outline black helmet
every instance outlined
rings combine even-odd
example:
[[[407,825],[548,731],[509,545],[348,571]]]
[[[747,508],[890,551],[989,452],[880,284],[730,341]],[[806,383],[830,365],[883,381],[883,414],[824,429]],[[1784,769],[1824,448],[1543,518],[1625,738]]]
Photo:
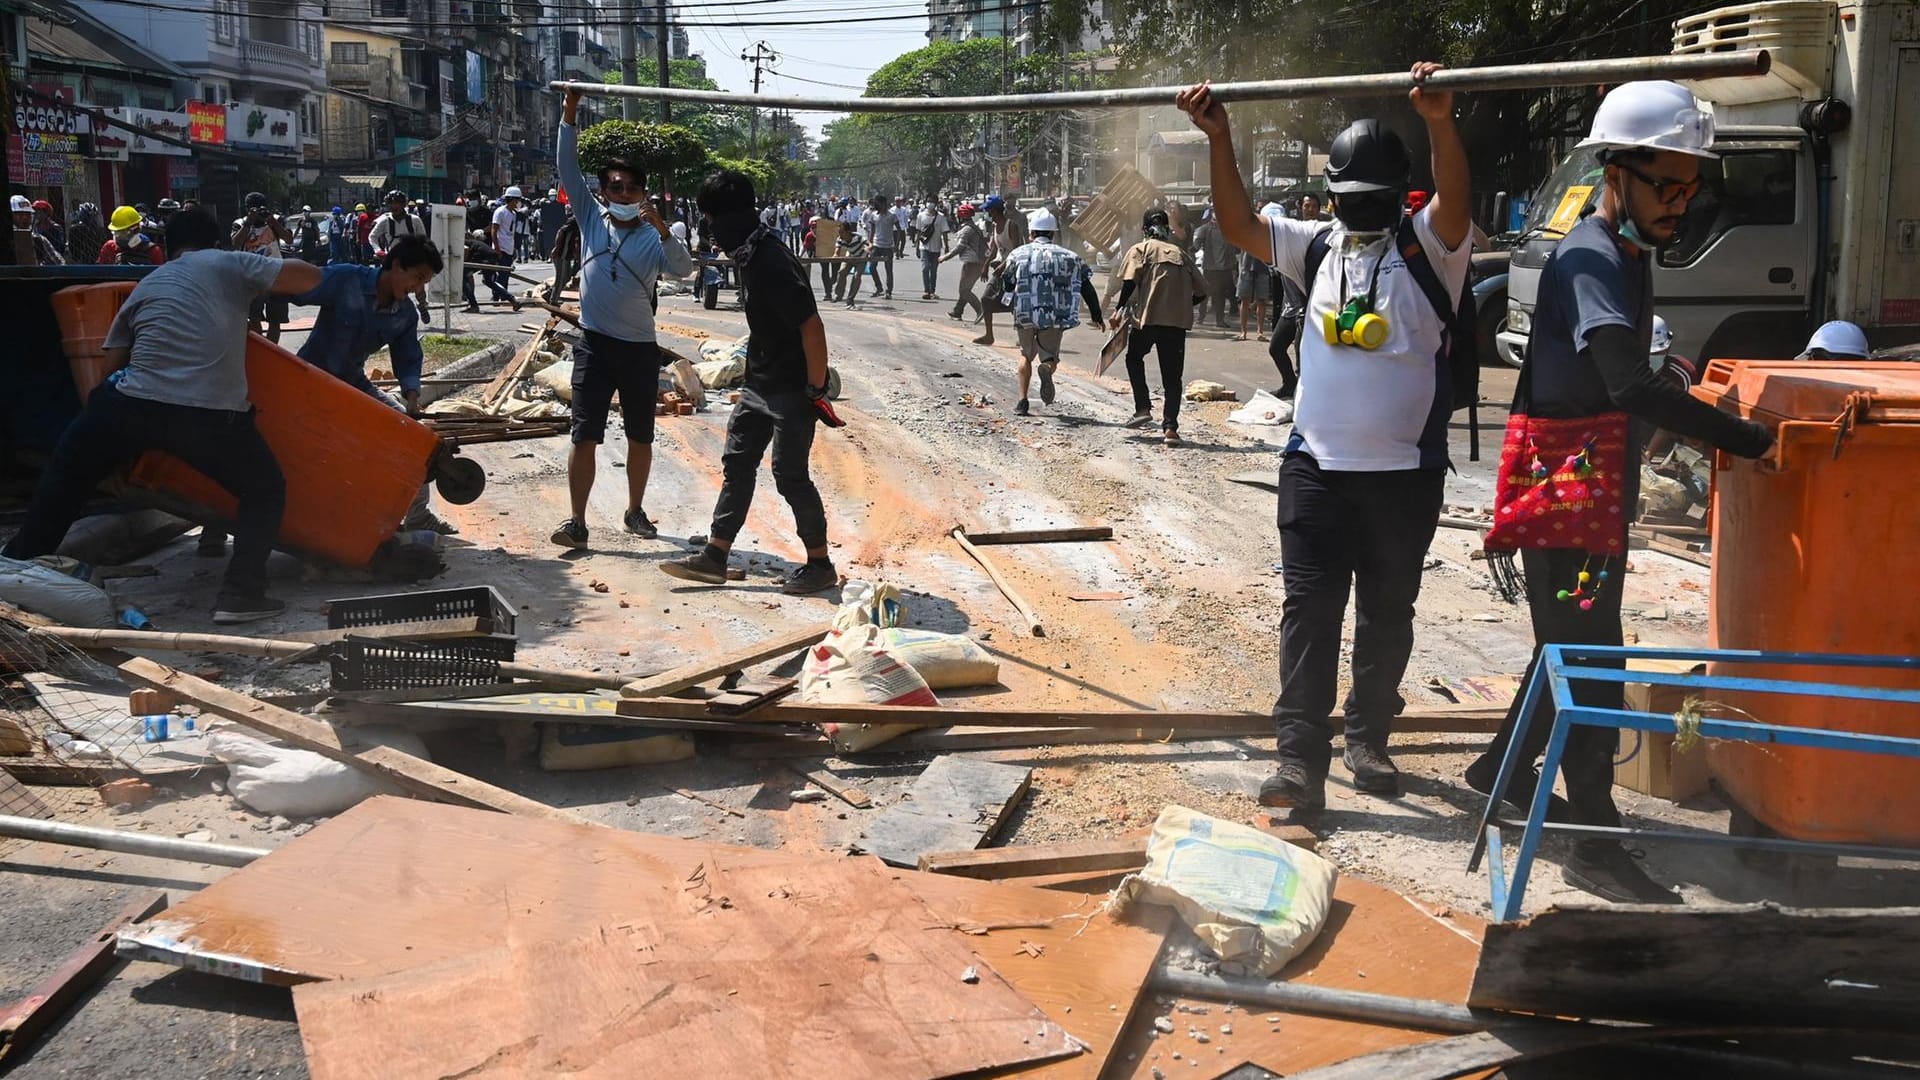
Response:
[[[253,192],[246,195],[244,201],[245,208],[249,211],[265,210],[269,207],[267,197],[262,192]]]
[[[1329,150],[1325,175],[1330,193],[1341,194],[1375,191],[1402,191],[1411,183],[1411,161],[1405,146],[1398,136],[1375,119],[1362,119],[1353,123],[1334,139]]]
[[[1149,208],[1142,216],[1142,230],[1157,226],[1164,229],[1169,227],[1170,221],[1167,211],[1160,208]]]
[[[171,212],[180,210],[180,203],[172,198],[162,198],[157,205],[157,209],[162,212]]]
[[[407,201],[407,197],[403,191],[396,189],[388,192],[383,200],[388,204],[398,201],[404,203]]]

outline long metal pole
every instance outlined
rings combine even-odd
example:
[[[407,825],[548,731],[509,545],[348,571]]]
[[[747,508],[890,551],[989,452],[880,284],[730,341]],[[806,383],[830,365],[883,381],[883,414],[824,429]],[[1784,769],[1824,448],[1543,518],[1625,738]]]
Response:
[[[641,89],[637,86],[638,80],[637,54],[638,44],[636,24],[637,16],[633,0],[623,0],[620,7],[620,29],[622,88],[628,90]],[[632,95],[622,105],[622,118],[631,121],[638,121],[640,117],[640,106],[639,95]]]
[[[231,866],[244,866],[268,854],[268,850],[186,840],[9,815],[0,815],[0,837],[5,837],[149,856],[191,862]]]
[[[1486,1030],[1496,1022],[1463,1006],[1428,1000],[1287,982],[1201,975],[1164,968],[1154,971],[1148,981],[1148,988],[1155,992],[1326,1017],[1449,1033],[1470,1033]]]
[[[1430,76],[1425,85],[1438,90],[1477,92],[1614,84],[1641,79],[1683,80],[1764,75],[1770,69],[1770,56],[1764,49],[1733,52],[1677,56],[1667,55],[1600,60],[1445,69]],[[946,113],[1047,111],[1167,105],[1185,85],[990,96],[901,98],[820,98],[804,96],[758,97],[757,106],[798,111],[865,113]],[[1409,71],[1346,77],[1323,77],[1214,84],[1213,97],[1222,102],[1264,101],[1322,97],[1375,97],[1403,95],[1415,85]],[[551,89],[706,104],[739,105],[738,96],[727,92],[554,82]]]

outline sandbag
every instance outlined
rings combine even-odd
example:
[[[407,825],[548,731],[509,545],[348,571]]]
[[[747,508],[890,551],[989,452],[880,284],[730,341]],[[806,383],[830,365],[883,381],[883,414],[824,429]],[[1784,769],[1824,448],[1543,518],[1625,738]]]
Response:
[[[683,760],[696,756],[696,745],[692,736],[678,733],[663,734],[636,729],[573,723],[540,723],[539,764],[544,771],[590,770],[661,763]]]
[[[104,590],[92,584],[31,561],[21,561],[0,556],[0,599],[26,611],[43,616],[65,626],[92,628],[109,628],[118,624],[111,600]]]
[[[857,626],[834,631],[809,651],[799,674],[798,700],[811,704],[871,704],[905,706],[937,706],[939,702],[924,679],[913,669],[876,644],[877,626]],[[818,725],[839,752],[855,752],[876,746],[921,725],[906,724],[847,724],[831,722]]]
[[[1290,422],[1292,415],[1292,406],[1265,389],[1257,391],[1253,397],[1245,406],[1230,413],[1227,418],[1229,422],[1259,425],[1278,425]]]
[[[404,794],[398,787],[350,765],[305,750],[277,745],[222,726],[209,732],[205,744],[213,758],[229,765],[228,792],[255,811],[292,818],[335,815],[376,794]],[[365,741],[391,747],[424,760],[429,758],[424,744],[410,732],[370,727],[356,729],[355,734]]]
[[[1217,382],[1196,379],[1190,382],[1185,389],[1183,397],[1189,402],[1199,402],[1221,400],[1238,400],[1236,392]]]
[[[994,685],[998,683],[999,664],[992,654],[969,637],[921,629],[890,627],[879,630],[875,636],[876,643],[901,661],[914,669],[933,690],[954,689]]]
[[[1220,960],[1240,963],[1262,975],[1273,976],[1313,941],[1326,922],[1337,871],[1327,860],[1251,827],[1210,817],[1174,804],[1163,809],[1148,840],[1148,865],[1123,880],[1105,907],[1116,914],[1136,902],[1169,905]]]
[[[743,335],[734,340],[710,339],[700,345],[700,360],[693,365],[702,385],[709,389],[725,389],[741,385],[745,380],[749,335]]]
[[[572,386],[573,362],[569,360],[552,364],[533,374],[532,378],[533,382],[552,391],[560,401],[570,403],[572,395]]]
[[[702,381],[691,362],[685,358],[675,355],[666,368],[666,372],[675,388],[688,400],[692,403],[696,411],[706,408],[706,396]]]

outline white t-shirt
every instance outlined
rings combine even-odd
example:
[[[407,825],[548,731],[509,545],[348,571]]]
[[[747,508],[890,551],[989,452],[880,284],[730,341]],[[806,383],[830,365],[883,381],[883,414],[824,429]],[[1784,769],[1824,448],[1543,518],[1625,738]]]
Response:
[[[688,227],[684,221],[674,221],[669,228],[670,235],[677,241],[684,245],[688,242]]]
[[[1436,358],[1442,349],[1446,326],[1394,247],[1391,233],[1371,245],[1350,249],[1344,225],[1275,217],[1268,219],[1274,257],[1273,270],[1295,281],[1308,295],[1308,311],[1301,334],[1300,365],[1292,444],[1305,449],[1326,470],[1368,472],[1444,467],[1447,463],[1446,424],[1451,412],[1450,383]],[[1380,276],[1373,309],[1388,321],[1388,338],[1378,350],[1327,344],[1323,330],[1324,315],[1338,311],[1351,296],[1366,296],[1377,267]],[[1413,231],[1443,285],[1457,298],[1465,284],[1471,251],[1469,243],[1449,251],[1434,233],[1425,208],[1413,220]],[[1328,228],[1329,252],[1314,283],[1303,282],[1305,256],[1314,234]],[[1344,260],[1346,294],[1341,293]]]
[[[518,219],[512,209],[504,203],[493,212],[492,223],[496,227],[497,237],[495,241],[497,250],[509,255],[515,252],[515,230]]]

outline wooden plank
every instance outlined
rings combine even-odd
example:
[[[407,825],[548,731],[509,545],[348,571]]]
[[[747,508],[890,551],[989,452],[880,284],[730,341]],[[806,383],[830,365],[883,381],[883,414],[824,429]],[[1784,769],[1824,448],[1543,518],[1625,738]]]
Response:
[[[710,713],[726,716],[737,716],[751,711],[761,706],[788,696],[797,690],[797,682],[792,679],[760,680],[740,686],[708,701],[707,706]]]
[[[49,820],[55,816],[51,808],[32,791],[26,787],[11,772],[0,772],[0,814]]]
[[[122,927],[144,920],[166,909],[168,901],[165,891],[143,890],[135,894],[119,913],[22,999],[0,1010],[0,1068],[30,1046],[114,967],[117,961],[114,949],[116,936]]]
[[[615,829],[591,828],[385,796],[365,801],[277,851],[184,899],[165,918],[121,934],[122,949],[143,958],[277,985],[374,976],[463,957],[488,949],[577,938],[585,929],[646,918],[649,895],[666,888],[677,894],[717,845]],[[1096,1080],[1110,1056],[1160,948],[1171,915],[1165,908],[1146,908],[1128,923],[1098,913],[1098,901],[1086,896],[907,871],[892,871],[944,926],[969,926],[965,939],[1006,980],[1093,1052],[1029,1070],[1022,1075],[1050,1080]],[[791,852],[719,847],[736,859],[786,866],[817,861]],[[1038,958],[1020,949],[1023,941],[1042,947]]]
[[[863,810],[872,808],[872,799],[865,792],[848,784],[826,769],[804,769],[788,765],[790,772],[813,784],[854,808]]]
[[[919,871],[950,874],[985,880],[1006,880],[1134,870],[1146,865],[1148,836],[1142,833],[1110,839],[928,853],[919,859]],[[1309,850],[1317,850],[1318,838],[1310,829],[1296,824],[1268,822],[1254,825],[1284,841]]]
[[[481,394],[480,402],[483,408],[492,410],[505,395],[535,354],[544,345],[546,338],[558,324],[558,319],[550,315],[541,331],[526,342]]]
[[[1648,541],[1649,549],[1704,567],[1711,567],[1712,563],[1711,556],[1694,551],[1684,543],[1663,535],[1652,535]]]
[[[934,706],[892,706],[868,704],[825,704],[777,702],[758,708],[746,720],[795,724],[846,723],[894,723],[988,727],[1157,729],[1163,736],[1170,731],[1190,729],[1269,734],[1274,730],[1271,719],[1261,714],[1225,711],[1088,710],[978,707],[964,703]],[[1413,710],[1394,721],[1395,732],[1430,732],[1491,733],[1504,717],[1504,708],[1483,707]],[[621,717],[672,719],[697,719],[708,715],[705,701],[662,697],[643,698],[623,697],[616,710]]]
[[[586,927],[574,941],[518,944],[428,967],[374,978],[302,985],[293,994],[313,1080],[358,1080],[363,1077],[568,1076],[588,1080],[624,1080],[638,1074],[730,1080],[831,1077],[929,1080],[1077,1055],[1080,1046],[976,955],[964,934],[927,932],[937,919],[907,888],[869,860],[821,860],[785,866],[732,865],[733,855],[716,850],[683,890],[653,889],[646,917],[620,926]]]
[[[999,830],[1030,786],[1032,769],[956,756],[937,757],[915,781],[902,801],[887,809],[864,830],[856,846],[893,866],[917,867],[923,854],[978,847]]]
[[[620,688],[623,697],[652,698],[674,693],[771,660],[782,659],[819,642],[832,629],[828,625],[816,624],[807,628],[775,636],[715,658],[699,661],[655,675],[633,681]]]
[[[1480,921],[1437,905],[1428,906],[1348,874],[1337,878],[1329,919],[1311,946],[1286,967],[1280,977],[1289,982],[1464,1004],[1479,949]],[[1216,1046],[1226,1051],[1222,1063],[1245,1059],[1283,1077],[1380,1049],[1435,1041],[1442,1036],[1422,1031],[1294,1014],[1269,1022],[1277,1014],[1261,1008],[1224,1015],[1220,1002],[1176,997],[1159,1006],[1158,1015],[1169,1015],[1180,1029],[1207,1023]],[[1185,1037],[1152,1039],[1148,1023],[1133,1024],[1116,1052],[1118,1066],[1111,1076],[1147,1080],[1157,1068],[1170,1077],[1191,1075],[1186,1061],[1170,1061],[1170,1052],[1192,1046]],[[1233,1024],[1231,1036],[1217,1032],[1221,1021]],[[1182,1014],[1181,1007],[1209,1010],[1204,1014]]]
[[[1110,540],[1115,536],[1111,526],[1090,526],[1024,530],[975,532],[963,529],[967,540],[977,546],[1067,542],[1086,542]]]
[[[133,658],[119,666],[123,674],[140,683],[167,689],[207,711],[383,778],[421,797],[514,814],[585,824],[577,815],[545,805],[387,746],[359,745],[345,739],[329,724],[293,713],[142,658]]]
[[[1490,925],[1468,1004],[1557,1015],[1670,1022],[1746,1022],[1806,1026],[1864,1027],[1885,1024],[1909,1025],[1920,1012],[1920,908],[1794,909],[1765,903],[1744,905],[1614,905],[1602,908],[1551,909],[1524,921]]]
[[[336,628],[285,634],[283,640],[323,644],[340,641],[349,636],[378,639],[402,639],[427,641],[480,636],[491,632],[491,621],[473,617],[426,620],[399,624]]]
[[[971,543],[962,529],[956,528],[951,535],[967,554],[977,562],[996,586],[1026,621],[1030,635],[1037,637],[1044,636],[1044,630],[1038,617],[1026,601],[1002,576],[997,568],[988,557]]]

